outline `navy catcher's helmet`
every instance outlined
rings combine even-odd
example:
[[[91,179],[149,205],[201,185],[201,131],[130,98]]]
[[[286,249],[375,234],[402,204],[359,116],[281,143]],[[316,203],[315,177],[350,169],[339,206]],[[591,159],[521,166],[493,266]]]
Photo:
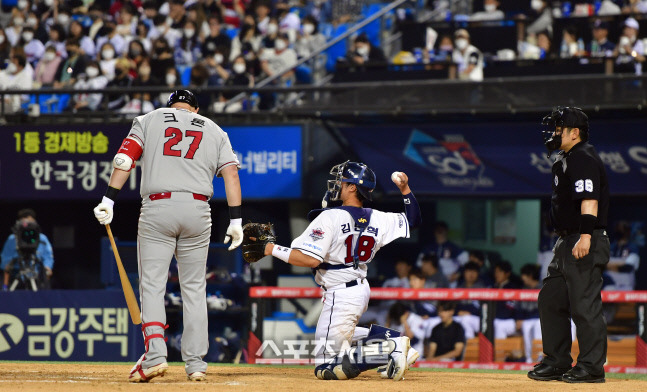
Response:
[[[170,96],[167,102],[167,107],[171,107],[174,103],[181,102],[186,103],[195,108],[198,109],[199,107],[198,101],[194,94],[188,90],[181,89],[173,92]]]
[[[348,182],[356,185],[359,192],[366,200],[372,200],[372,193],[376,186],[376,177],[373,171],[364,164],[355,162],[346,161],[346,162],[333,166],[330,172],[331,175],[335,176],[335,180],[328,180],[328,191],[330,194],[330,200],[333,201],[338,200],[340,194],[342,182]]]

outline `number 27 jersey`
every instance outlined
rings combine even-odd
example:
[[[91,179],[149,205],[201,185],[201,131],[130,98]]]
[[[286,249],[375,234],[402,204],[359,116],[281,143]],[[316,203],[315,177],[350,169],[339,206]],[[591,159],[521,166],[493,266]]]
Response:
[[[234,153],[227,134],[210,119],[187,110],[175,108],[160,108],[145,115],[136,117],[133,122],[129,135],[141,142],[143,151],[140,161],[142,168],[142,175],[140,191],[142,197],[151,194],[165,192],[189,192],[211,197],[213,193],[213,175],[220,176],[220,171],[225,167],[232,165],[240,166],[238,159]]]
[[[351,215],[346,210],[333,208],[324,211],[312,221],[306,230],[291,243],[291,248],[297,250],[322,262],[323,268],[317,269],[315,280],[317,284],[329,287],[348,282],[358,278],[365,278],[367,274],[367,265],[374,257],[377,251],[382,247],[400,237],[409,238],[410,234],[408,221],[404,213],[389,213],[373,209],[368,225],[361,235]],[[353,268],[353,257],[356,247],[360,265],[358,269]],[[336,266],[346,265],[348,268],[336,269],[325,269],[325,264]]]

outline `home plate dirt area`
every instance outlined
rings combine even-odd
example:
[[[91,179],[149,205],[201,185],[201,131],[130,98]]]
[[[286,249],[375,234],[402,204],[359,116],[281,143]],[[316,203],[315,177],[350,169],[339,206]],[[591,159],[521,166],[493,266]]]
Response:
[[[132,364],[78,363],[0,362],[0,391],[32,391],[65,392],[88,391],[94,392],[113,391],[162,391],[166,392],[181,391],[254,391],[269,392],[292,391],[375,391],[381,390],[415,392],[439,391],[446,392],[479,391],[529,392],[540,391],[647,391],[647,382],[644,377],[618,375],[608,376],[606,384],[566,384],[558,381],[542,382],[530,380],[522,372],[466,372],[419,369],[410,369],[403,381],[381,380],[375,371],[367,372],[352,380],[342,381],[320,381],[315,378],[311,367],[300,366],[232,365],[213,364],[209,366],[206,382],[188,382],[183,364],[170,364],[168,371],[164,377],[158,377],[147,383],[134,384],[126,381]]]

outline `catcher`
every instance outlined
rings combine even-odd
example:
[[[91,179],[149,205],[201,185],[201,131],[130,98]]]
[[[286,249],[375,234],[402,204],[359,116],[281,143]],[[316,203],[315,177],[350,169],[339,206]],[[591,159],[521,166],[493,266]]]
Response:
[[[246,261],[253,262],[267,255],[271,255],[289,264],[313,268],[315,280],[323,289],[323,309],[318,321],[315,336],[318,348],[315,352],[315,376],[324,380],[350,379],[369,369],[381,367],[383,376],[397,381],[402,380],[406,371],[419,357],[419,353],[410,348],[410,339],[397,331],[374,325],[369,329],[356,326],[361,315],[366,311],[370,295],[370,288],[366,278],[367,266],[380,248],[398,238],[410,236],[410,229],[422,223],[419,206],[408,184],[408,177],[403,173],[394,173],[392,179],[402,193],[405,209],[403,213],[388,213],[363,207],[364,201],[370,201],[377,181],[374,172],[364,164],[347,161],[333,167],[330,172],[334,179],[328,181],[328,190],[322,202],[324,209],[311,211],[307,216],[313,220],[304,233],[293,241],[290,248],[274,244],[276,240],[271,225],[249,224],[245,226],[242,250]],[[342,207],[326,209],[328,201],[342,200]],[[351,343],[356,341],[358,345],[351,348]],[[359,343],[361,338],[366,344]]]

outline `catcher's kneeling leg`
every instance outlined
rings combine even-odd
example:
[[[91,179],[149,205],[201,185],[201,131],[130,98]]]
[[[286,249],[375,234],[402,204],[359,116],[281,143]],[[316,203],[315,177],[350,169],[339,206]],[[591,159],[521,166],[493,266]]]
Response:
[[[325,364],[320,365],[315,368],[315,374],[318,379],[325,380],[343,380],[355,378],[362,372],[387,364],[389,360],[389,356],[395,348],[395,344],[391,339],[380,342],[353,347],[346,352],[338,354],[333,360]]]

